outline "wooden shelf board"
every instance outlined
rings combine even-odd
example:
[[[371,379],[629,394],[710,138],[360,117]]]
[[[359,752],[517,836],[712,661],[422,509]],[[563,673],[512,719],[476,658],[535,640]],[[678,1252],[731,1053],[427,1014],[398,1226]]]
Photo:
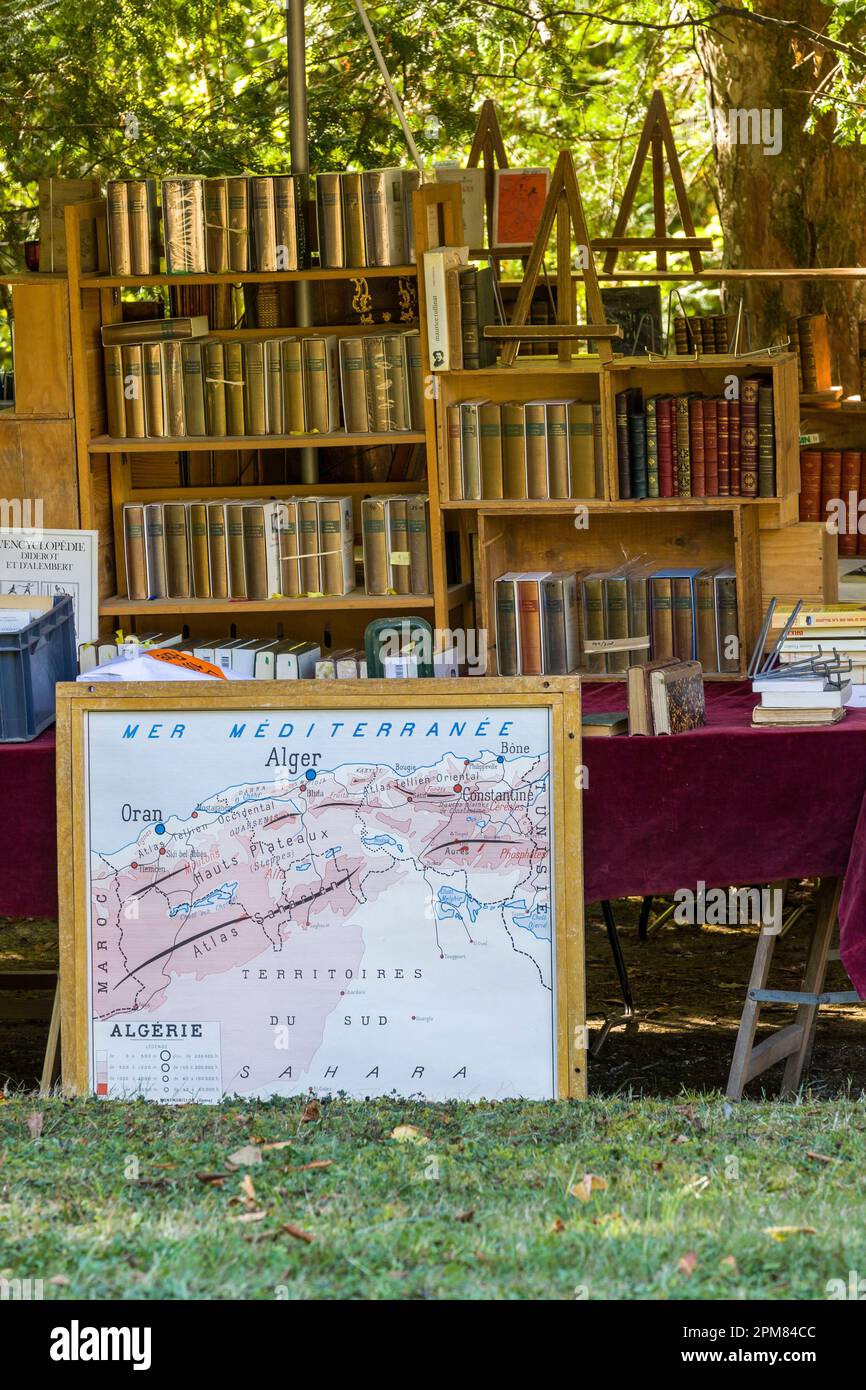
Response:
[[[372,323],[337,324],[321,324],[307,327],[292,325],[262,328],[245,328],[209,329],[208,337],[223,340],[230,339],[271,339],[285,337],[300,337],[335,334],[342,336],[389,334],[417,330],[420,323],[417,319],[380,321]]]
[[[426,480],[409,481],[296,484],[246,483],[204,486],[191,485],[167,488],[155,483],[153,488],[132,487],[129,491],[126,501],[140,504],[155,501],[197,501],[222,500],[230,495],[243,500],[242,492],[248,492],[251,497],[277,499],[308,495],[313,490],[317,495],[358,497],[426,492],[428,487]]]
[[[515,375],[516,371],[540,374],[560,374],[566,376],[578,373],[598,376],[600,368],[600,363],[597,357],[578,358],[567,364],[562,364],[555,356],[545,357],[540,356],[524,357],[518,356],[513,367],[507,367],[499,365],[475,369],[459,369],[434,373],[434,379],[444,377],[450,380],[470,382],[493,378],[504,380]]]
[[[417,265],[398,265],[382,267],[340,268],[336,269],[315,267],[298,271],[238,271],[184,274],[169,274],[165,272],[142,276],[119,276],[108,274],[85,274],[80,277],[81,288],[134,288],[152,286],[165,286],[258,283],[288,283],[304,281],[324,281],[379,278],[404,278],[417,276]]]
[[[302,597],[261,600],[172,598],[132,600],[123,595],[100,600],[99,609],[101,615],[145,614],[230,614],[298,612],[330,612],[346,610],[408,610],[414,608],[429,608],[433,606],[433,595],[369,595],[361,590],[355,590],[344,596],[329,595],[319,598]]]
[[[605,370],[613,372],[625,370],[648,370],[652,371],[669,368],[702,369],[718,369],[733,368],[751,370],[768,366],[794,355],[790,352],[780,352],[770,355],[702,354],[698,356],[674,354],[667,357],[636,356],[632,357],[616,357],[612,362],[605,364]]]
[[[348,433],[344,431],[335,431],[327,434],[253,435],[217,437],[200,437],[116,439],[103,435],[93,437],[88,445],[90,454],[176,452],[301,448],[308,447],[360,447],[387,444],[425,443],[427,437],[423,431],[407,431],[379,433]]]
[[[742,505],[778,505],[786,499],[780,496],[751,498],[739,496],[719,496],[715,497],[690,497],[627,499],[485,499],[470,501],[443,501],[439,504],[445,510],[466,510],[490,513],[525,513],[559,515],[571,513],[578,505],[600,512],[630,511],[636,514],[640,512],[700,511],[708,508],[729,509]]]

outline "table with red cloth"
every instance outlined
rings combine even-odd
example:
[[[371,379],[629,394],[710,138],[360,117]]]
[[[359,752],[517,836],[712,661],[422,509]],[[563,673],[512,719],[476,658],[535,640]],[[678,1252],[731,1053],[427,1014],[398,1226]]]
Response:
[[[688,734],[652,737],[600,737],[584,739],[582,758],[589,783],[583,794],[584,894],[587,902],[624,897],[669,894],[681,888],[760,884],[788,878],[820,876],[846,877],[839,911],[841,959],[859,995],[866,996],[866,710],[849,710],[838,725],[820,728],[778,729],[751,727],[751,711],[758,701],[747,682],[706,682],[707,726]],[[586,712],[626,710],[626,690],[623,682],[584,684],[583,707]]]
[[[57,917],[57,871],[55,761],[55,731],[52,726],[32,742],[0,744],[0,917]]]

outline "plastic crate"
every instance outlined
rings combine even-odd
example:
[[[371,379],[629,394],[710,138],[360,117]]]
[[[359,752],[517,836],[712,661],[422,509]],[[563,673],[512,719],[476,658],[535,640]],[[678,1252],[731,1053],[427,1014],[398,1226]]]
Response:
[[[53,607],[19,632],[0,634],[0,743],[31,741],[55,721],[55,687],[58,682],[75,680],[77,673],[77,663],[73,601],[70,595],[55,597]]]

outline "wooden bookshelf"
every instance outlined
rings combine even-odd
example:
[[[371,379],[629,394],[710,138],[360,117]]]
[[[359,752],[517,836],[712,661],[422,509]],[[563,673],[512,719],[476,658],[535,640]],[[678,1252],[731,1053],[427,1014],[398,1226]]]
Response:
[[[66,209],[73,375],[76,397],[83,405],[76,423],[76,455],[83,524],[100,530],[100,614],[134,625],[149,615],[169,614],[188,625],[220,621],[243,629],[247,615],[255,615],[264,636],[268,632],[263,614],[279,627],[285,615],[301,622],[300,636],[313,636],[325,627],[360,646],[364,624],[378,612],[426,611],[438,628],[454,627],[471,615],[472,589],[468,547],[458,547],[462,570],[448,582],[436,466],[435,417],[432,400],[425,401],[424,428],[409,431],[348,433],[343,429],[327,433],[210,437],[119,439],[107,435],[100,327],[121,321],[123,289],[205,286],[283,285],[301,282],[418,281],[417,266],[319,268],[280,272],[255,271],[181,275],[116,276],[108,273],[106,203],[101,198]],[[131,600],[126,596],[122,516],[125,502],[219,498],[288,497],[310,493],[352,496],[355,511],[356,537],[360,537],[361,502],[364,497],[424,491],[431,496],[430,537],[433,586],[431,595],[370,595],[358,590],[342,597],[263,600],[259,603],[234,600]],[[269,451],[372,449],[426,444],[427,480],[335,483],[333,467],[325,483],[275,483],[261,480],[263,468],[251,467],[252,480],[228,484],[165,486],[166,469],[156,466],[163,457],[169,470],[175,459],[235,453],[261,463]],[[343,336],[417,329],[419,318],[403,319],[396,313],[383,321],[296,328],[292,326],[212,330],[216,338],[264,338],[325,333]],[[460,244],[459,189],[441,185],[418,190],[416,213],[419,241],[423,242],[428,214],[440,221],[440,236]],[[95,221],[99,272],[80,274],[80,228],[85,221]],[[422,360],[427,373],[426,340],[421,334]],[[143,484],[148,474],[154,474],[154,487]]]

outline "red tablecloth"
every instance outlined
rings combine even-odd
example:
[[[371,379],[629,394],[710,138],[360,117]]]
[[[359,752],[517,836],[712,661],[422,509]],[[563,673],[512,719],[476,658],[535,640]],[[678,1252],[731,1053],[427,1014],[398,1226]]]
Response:
[[[0,916],[57,917],[57,867],[55,785],[55,732],[53,726],[30,743],[0,744]]]
[[[866,998],[866,711],[849,711],[839,725],[814,729],[752,729],[751,710],[758,701],[747,683],[706,684],[708,725],[692,733],[670,737],[589,738],[582,745],[588,781],[583,803],[585,900],[671,892],[675,889],[764,883],[778,878],[847,874],[840,910],[842,960],[857,990]],[[626,691],[623,683],[585,685],[583,706],[589,711],[626,709]]]

